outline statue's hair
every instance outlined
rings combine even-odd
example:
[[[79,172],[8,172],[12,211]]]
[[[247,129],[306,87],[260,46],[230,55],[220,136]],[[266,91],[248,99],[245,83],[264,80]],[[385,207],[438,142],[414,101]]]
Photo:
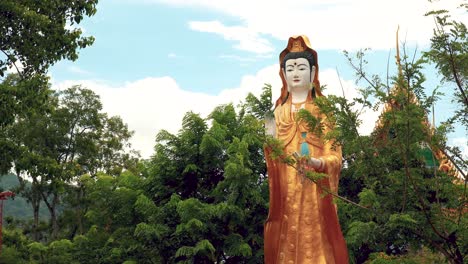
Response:
[[[281,68],[285,69],[285,64],[287,60],[291,59],[304,58],[308,60],[310,67],[311,72],[312,70],[312,66],[315,66],[315,59],[312,53],[308,51],[302,51],[300,52],[291,52],[286,54],[281,63]]]

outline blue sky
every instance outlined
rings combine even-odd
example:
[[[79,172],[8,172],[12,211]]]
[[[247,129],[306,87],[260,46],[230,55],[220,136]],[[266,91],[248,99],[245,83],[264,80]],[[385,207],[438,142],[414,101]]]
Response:
[[[85,34],[96,37],[94,45],[80,51],[80,57],[76,62],[62,61],[51,68],[50,73],[55,88],[62,89],[75,84],[80,84],[97,92],[101,97],[106,111],[113,115],[120,115],[135,133],[132,145],[146,157],[151,155],[156,133],[161,129],[177,132],[184,113],[191,110],[204,116],[217,105],[230,102],[237,103],[244,98],[249,91],[259,95],[264,82],[273,84],[274,100],[280,88],[277,57],[279,53],[285,46],[289,35],[306,34],[319,55],[320,75],[321,82],[329,86],[329,93],[341,93],[336,69],[338,69],[349,99],[357,95],[353,72],[343,56],[342,50],[356,51],[361,48],[373,48],[368,55],[370,72],[385,75],[389,51],[392,59],[390,65],[394,70],[395,30],[400,25],[400,39],[406,41],[411,50],[427,48],[434,24],[432,19],[422,16],[426,12],[439,6],[453,11],[459,1],[446,0],[432,5],[427,0],[414,0],[410,1],[340,0],[320,1],[316,0],[276,1],[217,0],[114,0],[99,2],[96,15],[83,21],[79,26]],[[363,116],[364,122],[363,133],[367,133],[373,126],[378,113],[367,113]],[[437,107],[436,112],[446,113],[452,108],[448,97]],[[456,141],[466,145],[466,131],[459,131],[451,137]],[[439,78],[432,71],[428,71],[430,88]],[[460,19],[466,19],[466,13]]]
[[[187,90],[198,91],[215,94],[224,88],[236,86],[243,75],[256,72],[266,65],[273,64],[276,60],[276,55],[263,58],[250,57],[250,52],[232,49],[232,44],[213,34],[202,34],[196,31],[190,30],[188,23],[193,20],[211,20],[222,19],[228,23],[240,23],[235,18],[227,17],[199,8],[187,8],[175,7],[162,4],[149,4],[133,2],[111,1],[100,1],[97,15],[87,20],[82,25],[86,33],[97,37],[94,45],[81,51],[79,60],[75,62],[64,62],[53,69],[52,74],[58,81],[71,79],[88,78],[102,79],[117,84],[140,79],[150,76],[170,76],[176,79],[180,86]],[[83,70],[82,75],[77,71],[73,71],[72,65]]]

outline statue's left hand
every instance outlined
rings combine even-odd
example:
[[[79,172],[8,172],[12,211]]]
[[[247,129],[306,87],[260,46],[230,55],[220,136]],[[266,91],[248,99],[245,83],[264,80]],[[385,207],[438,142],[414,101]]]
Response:
[[[298,156],[300,155],[296,152],[294,152],[293,155],[295,157],[299,164],[299,166],[301,170],[310,170],[312,169],[316,171],[322,170],[324,166],[324,162],[322,159],[318,158],[311,157],[309,158]]]
[[[317,171],[321,169],[322,169],[323,165],[323,160],[312,157],[308,159],[308,165],[312,168]]]

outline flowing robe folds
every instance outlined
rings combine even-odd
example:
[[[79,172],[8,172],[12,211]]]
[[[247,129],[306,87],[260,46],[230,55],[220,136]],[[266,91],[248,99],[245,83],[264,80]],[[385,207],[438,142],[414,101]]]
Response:
[[[270,205],[268,218],[265,224],[264,234],[265,240],[265,263],[269,264],[282,263],[336,263],[340,264],[348,263],[348,255],[346,245],[340,227],[335,205],[332,201],[332,196],[325,194],[319,186],[311,181],[300,176],[296,169],[284,163],[280,160],[271,160],[270,151],[267,147],[265,151],[269,179]],[[336,193],[338,186],[338,179],[341,168],[341,147],[332,147],[332,142],[325,142],[309,131],[306,125],[295,121],[295,113],[291,111],[291,98],[286,103],[275,108],[276,137],[283,142],[285,154],[289,155],[295,152],[304,154],[304,142],[307,142],[308,151],[311,157],[320,158],[324,161],[323,172],[329,176],[320,181],[320,185]],[[318,109],[310,98],[303,107],[314,115],[318,116]]]

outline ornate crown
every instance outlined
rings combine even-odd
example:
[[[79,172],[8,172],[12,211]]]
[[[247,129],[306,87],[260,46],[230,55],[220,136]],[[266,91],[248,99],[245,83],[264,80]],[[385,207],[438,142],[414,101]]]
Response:
[[[289,52],[301,52],[305,50],[305,46],[304,48],[302,41],[300,39],[296,39],[290,44],[291,46],[287,48],[291,51]]]

